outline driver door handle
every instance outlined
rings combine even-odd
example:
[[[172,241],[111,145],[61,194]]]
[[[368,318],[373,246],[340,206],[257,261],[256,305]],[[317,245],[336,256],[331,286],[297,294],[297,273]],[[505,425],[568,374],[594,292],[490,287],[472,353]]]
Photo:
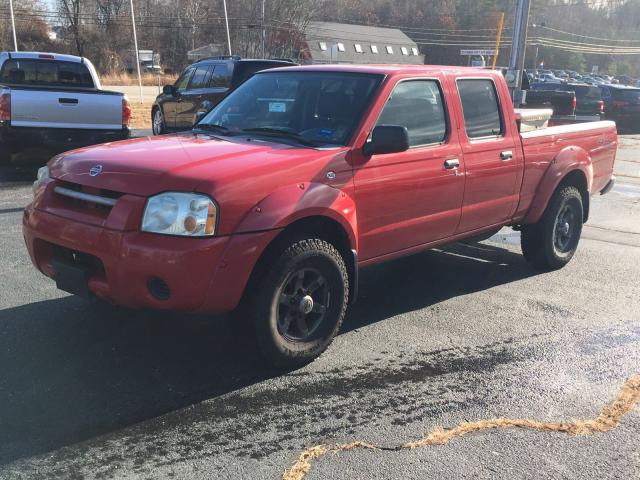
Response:
[[[501,160],[509,160],[513,158],[513,152],[511,151],[504,151],[500,153],[500,156]]]
[[[457,159],[449,159],[444,162],[444,168],[447,169],[454,169],[459,168],[460,164],[459,160]]]

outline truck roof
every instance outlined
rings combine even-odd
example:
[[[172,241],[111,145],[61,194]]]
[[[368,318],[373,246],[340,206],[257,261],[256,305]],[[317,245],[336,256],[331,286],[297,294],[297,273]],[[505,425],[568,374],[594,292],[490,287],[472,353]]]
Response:
[[[70,55],[46,52],[26,52],[22,51],[16,52],[4,52],[0,52],[0,57],[3,57],[19,59],[39,59],[46,58],[55,60],[79,63],[83,63],[87,60],[82,57]]]
[[[310,65],[275,68],[268,71],[270,72],[285,71],[311,71],[363,73],[391,75],[389,74],[435,73],[443,72],[462,73],[481,73],[486,75],[499,72],[485,68],[435,65],[417,65],[395,64],[329,64],[325,65]]]

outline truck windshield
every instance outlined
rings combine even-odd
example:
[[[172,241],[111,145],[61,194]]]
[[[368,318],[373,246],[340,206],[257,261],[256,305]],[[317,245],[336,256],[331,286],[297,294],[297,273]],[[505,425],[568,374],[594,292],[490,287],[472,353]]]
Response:
[[[92,88],[95,87],[93,79],[89,70],[84,64],[72,62],[51,60],[23,59],[11,59],[5,62],[0,73],[0,82],[9,84],[20,85],[25,85]]]
[[[211,111],[195,128],[211,128],[230,133],[241,132],[279,138],[314,146],[341,146],[347,144],[383,77],[379,75],[352,73],[307,71],[303,72],[268,72],[255,75],[235,90]]]

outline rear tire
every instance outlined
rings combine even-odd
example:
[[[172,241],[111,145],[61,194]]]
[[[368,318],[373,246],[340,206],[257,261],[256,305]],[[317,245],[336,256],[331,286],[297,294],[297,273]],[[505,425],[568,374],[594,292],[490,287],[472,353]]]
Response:
[[[575,253],[580,239],[583,223],[583,208],[581,192],[574,186],[561,186],[553,195],[542,217],[536,224],[524,225],[521,234],[521,246],[525,259],[535,267],[542,270],[556,270],[565,266],[571,259]]]
[[[271,264],[263,277],[252,283],[255,290],[247,292],[246,310],[254,328],[259,349],[267,361],[278,368],[295,368],[311,362],[326,350],[337,333],[343,321],[349,297],[349,285],[347,269],[343,258],[335,247],[326,241],[314,237],[292,242]]]

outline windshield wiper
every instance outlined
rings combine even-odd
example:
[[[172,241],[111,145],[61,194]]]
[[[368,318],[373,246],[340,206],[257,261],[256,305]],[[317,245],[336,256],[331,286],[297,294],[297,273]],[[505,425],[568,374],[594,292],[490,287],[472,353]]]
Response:
[[[241,131],[247,133],[252,133],[263,134],[267,136],[278,137],[290,139],[296,141],[301,144],[306,146],[313,147],[318,147],[319,145],[315,142],[308,140],[296,133],[276,128],[268,127],[258,127],[254,128],[246,128]]]
[[[225,135],[229,135],[232,133],[228,127],[222,125],[216,124],[204,124],[200,123],[202,124],[198,124],[192,129],[194,130],[215,131],[221,132],[220,133]]]

